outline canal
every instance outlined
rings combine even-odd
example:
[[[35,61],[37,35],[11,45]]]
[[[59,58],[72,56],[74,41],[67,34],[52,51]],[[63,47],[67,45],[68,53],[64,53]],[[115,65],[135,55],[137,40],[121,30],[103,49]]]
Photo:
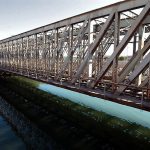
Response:
[[[11,126],[0,113],[0,150],[25,150],[26,148],[26,146],[22,139],[18,136],[16,132]]]
[[[27,150],[25,149],[32,150],[48,150],[59,149],[54,140],[41,130],[33,123],[26,117],[20,112],[14,108],[14,107],[1,97],[0,98],[0,150]]]
[[[62,149],[77,149],[96,150],[101,149],[108,150],[123,149],[125,150],[129,148],[136,149],[149,149],[150,137],[150,120],[149,122],[150,113],[146,111],[141,110],[105,100],[80,93],[39,82],[19,77],[13,77],[2,80],[4,84],[0,93],[4,97],[0,99],[0,111],[6,119],[11,124],[10,129],[14,130],[11,126],[15,127],[15,131],[14,134],[22,143],[25,149],[45,150]],[[0,150],[1,150],[1,144],[6,142],[0,142]],[[19,142],[13,138],[16,143],[19,144]]]

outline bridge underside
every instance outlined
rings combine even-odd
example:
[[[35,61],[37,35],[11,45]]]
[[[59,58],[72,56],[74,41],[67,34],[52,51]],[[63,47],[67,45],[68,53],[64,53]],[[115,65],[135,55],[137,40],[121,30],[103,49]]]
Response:
[[[55,81],[61,84],[78,86],[78,88],[94,89],[117,96],[123,95],[133,97],[139,99],[150,99],[150,0],[129,0],[98,9],[63,20],[11,37],[0,41],[0,69],[21,75],[47,81]]]

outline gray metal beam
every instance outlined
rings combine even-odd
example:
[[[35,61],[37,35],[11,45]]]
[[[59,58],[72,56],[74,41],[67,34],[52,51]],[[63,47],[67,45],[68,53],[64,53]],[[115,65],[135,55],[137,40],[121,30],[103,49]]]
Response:
[[[53,66],[54,65],[57,58],[59,54],[63,49],[62,48],[64,43],[67,38],[67,33],[66,33],[69,27],[70,26],[66,26],[63,32],[63,37],[60,41],[54,52],[54,55],[51,61],[51,66]]]
[[[133,57],[133,58],[130,59],[130,60],[125,67],[125,69],[123,69],[123,73],[122,71],[118,79],[118,82],[122,82],[129,73],[132,69],[133,71],[133,69],[138,61],[140,60],[141,56],[149,50],[150,46],[150,39],[142,49],[137,51]]]
[[[138,17],[132,25],[131,27],[128,31],[124,38],[123,38],[121,42],[117,47],[116,49],[107,61],[105,65],[104,65],[102,69],[98,75],[96,81],[94,81],[91,85],[91,87],[95,87],[99,82],[108,70],[112,64],[112,63],[115,57],[116,59],[117,55],[118,57],[119,55],[123,50],[132,37],[134,32],[135,32],[138,27],[145,18],[148,13],[149,13],[150,5],[150,0],[149,2],[144,8]]]
[[[79,68],[76,73],[71,82],[74,83],[75,83],[78,78],[79,80],[79,77],[84,70],[89,60],[95,51],[96,51],[97,47],[103,38],[103,37],[107,31],[107,30],[111,24],[114,18],[114,16],[115,12],[113,11],[108,18],[100,31],[99,36],[98,34],[94,42],[95,43],[90,44],[92,45],[88,47],[86,56],[85,57]]]
[[[72,56],[75,52],[82,39],[84,35],[86,30],[87,30],[88,26],[88,17],[84,22],[76,38],[76,39],[73,44],[72,47],[69,51],[67,57],[64,61],[64,63],[60,70],[59,75],[58,73],[57,79],[61,78],[61,77],[69,64]]]
[[[133,72],[128,78],[126,82],[128,82],[125,84],[128,84],[128,85],[132,83],[134,79],[138,77],[142,72],[149,64],[150,60],[150,51],[146,56],[137,67]],[[126,86],[122,85],[120,85],[117,90],[117,95],[118,93],[121,94],[127,87],[127,85]]]
[[[42,33],[51,30],[55,28],[60,28],[69,24],[73,24],[84,21],[88,16],[92,21],[92,19],[108,15],[115,9],[118,8],[118,12],[120,12],[128,10],[135,8],[137,8],[145,6],[149,1],[150,0],[128,0],[130,1],[125,1],[117,3],[104,7],[95,10],[89,11],[91,12],[86,12],[82,14],[77,15],[63,20],[55,22],[51,24],[46,25],[32,30],[19,34],[5,39],[0,41],[0,43],[1,43],[14,40],[25,37],[40,33]]]
[[[115,14],[115,24],[114,39],[114,51],[115,51],[119,43],[120,31],[119,33],[120,29],[120,15],[117,11]],[[112,74],[112,79],[113,83],[115,83],[117,82],[117,77],[118,79],[117,75],[118,59],[116,56],[113,61],[113,65],[112,69],[113,67]],[[113,90],[116,90],[116,86],[115,84],[113,86]]]

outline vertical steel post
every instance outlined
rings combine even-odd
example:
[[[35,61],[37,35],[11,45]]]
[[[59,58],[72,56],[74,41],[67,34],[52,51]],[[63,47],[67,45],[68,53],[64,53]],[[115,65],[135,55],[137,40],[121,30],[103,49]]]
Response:
[[[24,50],[23,43],[23,38],[21,38],[21,39],[20,43],[21,41],[20,48],[20,58],[19,59],[21,60],[20,69],[20,73],[23,74],[23,68],[24,70],[23,62],[24,52],[23,48]]]
[[[54,50],[57,51],[58,49],[58,29],[55,29],[54,40]],[[58,61],[59,56],[58,55],[58,51],[57,54],[54,66],[54,75],[56,76],[57,75],[58,67],[58,63],[59,59]],[[54,55],[53,57],[55,57]],[[55,53],[55,52],[54,51],[54,53]]]
[[[91,19],[89,19],[88,24],[88,48],[91,44],[92,42],[93,44],[93,25]],[[91,78],[92,76],[93,67],[92,54],[89,58],[88,65],[88,78]]]
[[[44,69],[43,74],[44,72],[44,77],[48,78],[45,76],[47,76],[46,69],[47,71],[47,67],[46,54],[47,56],[46,50],[47,52],[46,47],[47,49],[46,44],[46,32],[43,32],[43,46],[44,58],[43,57],[44,61]]]
[[[70,25],[69,28],[69,41],[68,54],[69,52],[70,51],[72,50],[73,42],[73,25]],[[70,80],[72,77],[72,70],[73,72],[72,68],[73,58],[73,54],[72,54],[69,59],[70,59],[69,68],[69,74]]]
[[[27,63],[26,66],[27,64],[27,74],[29,77],[29,35],[27,38],[26,53],[27,59],[26,57],[27,61],[26,59]]]
[[[35,77],[37,80],[38,76],[38,53],[37,40],[37,34],[35,34],[34,37],[34,44],[35,58]],[[33,58],[32,57],[32,59],[33,59]]]
[[[119,42],[120,32],[120,13],[116,11],[115,14],[115,24],[114,39],[114,50],[115,52],[117,45],[118,47]],[[112,82],[113,82],[112,86],[112,90],[115,91],[117,87],[116,86],[117,81],[118,71],[117,72],[118,68],[117,70],[118,66],[118,56],[116,56],[113,61],[112,72]]]
[[[143,36],[144,32],[144,28],[142,24],[139,29],[139,39],[138,46],[138,50],[141,50],[143,48],[144,44]],[[142,75],[141,73],[137,79],[137,85],[139,86],[141,83]],[[140,60],[144,57],[142,56],[141,56]]]

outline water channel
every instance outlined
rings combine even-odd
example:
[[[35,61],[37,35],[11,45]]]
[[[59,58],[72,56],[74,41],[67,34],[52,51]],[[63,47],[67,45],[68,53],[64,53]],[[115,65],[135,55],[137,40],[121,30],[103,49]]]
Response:
[[[40,130],[25,117],[12,106],[5,101],[5,100],[0,97],[0,150],[24,150],[28,149],[45,150],[53,150],[56,144],[53,140]],[[90,96],[69,90],[58,87],[51,85],[42,83],[38,85],[38,89],[42,90],[47,92],[64,98],[69,99],[69,100],[84,106],[92,108],[99,111],[102,111],[110,115],[126,120],[130,123],[134,123],[150,128],[150,112],[127,106],[116,103],[102,99]]]
[[[2,98],[0,97],[0,141],[0,150],[23,150],[27,149],[38,150],[52,150],[56,148],[57,147],[55,141],[50,137],[42,131],[36,127],[36,125],[31,122],[22,114],[18,111],[12,106],[8,103]]]
[[[26,148],[26,146],[22,139],[21,139],[10,125],[1,114],[0,116],[0,150],[25,150]]]

